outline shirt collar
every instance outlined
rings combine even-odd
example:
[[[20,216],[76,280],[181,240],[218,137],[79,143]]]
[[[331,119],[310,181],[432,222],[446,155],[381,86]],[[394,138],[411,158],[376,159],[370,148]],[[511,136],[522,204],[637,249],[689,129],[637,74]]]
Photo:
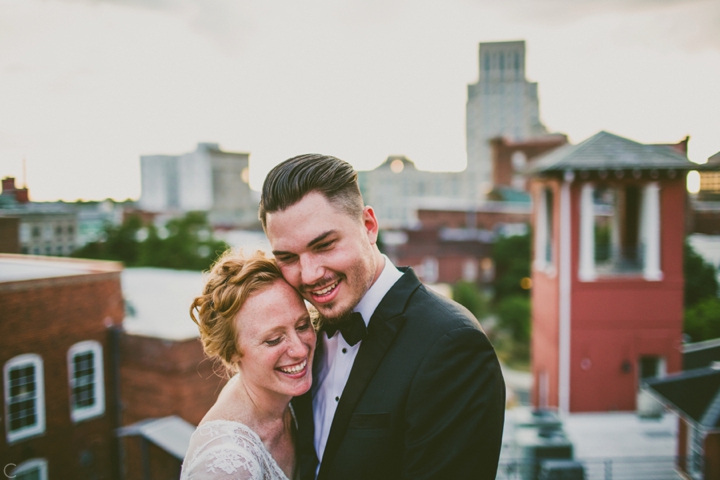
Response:
[[[383,255],[384,263],[384,267],[380,275],[353,310],[361,313],[365,324],[368,325],[371,317],[379,304],[386,294],[392,287],[404,274],[397,269],[387,256]]]

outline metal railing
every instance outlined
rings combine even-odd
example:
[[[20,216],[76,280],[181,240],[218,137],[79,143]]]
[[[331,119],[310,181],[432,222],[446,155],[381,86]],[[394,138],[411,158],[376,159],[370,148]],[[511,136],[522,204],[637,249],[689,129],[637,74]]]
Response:
[[[579,458],[571,460],[582,465],[583,474],[560,472],[551,473],[544,471],[541,467],[544,460],[531,461],[519,459],[502,459],[498,469],[497,480],[538,480],[549,479],[588,480],[676,480],[682,478],[677,472],[678,457],[664,456],[662,457],[647,457]]]

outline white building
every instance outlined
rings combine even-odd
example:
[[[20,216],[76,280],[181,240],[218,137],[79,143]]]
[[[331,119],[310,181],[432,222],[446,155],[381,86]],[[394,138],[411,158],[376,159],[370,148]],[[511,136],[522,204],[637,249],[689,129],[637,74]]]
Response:
[[[479,47],[479,79],[477,83],[468,85],[468,97],[466,110],[467,178],[477,186],[476,192],[477,198],[481,198],[488,189],[492,179],[492,165],[491,150],[488,142],[492,137],[503,136],[512,140],[522,140],[547,134],[545,126],[540,122],[537,83],[527,81],[525,75],[525,41],[503,42],[481,43]]]
[[[245,225],[257,222],[257,201],[251,192],[249,184],[249,153],[223,152],[216,143],[199,143],[196,151],[180,155],[155,155],[141,156],[142,193],[139,203],[141,209],[153,212],[183,213],[190,211],[208,211],[211,224],[228,226]]]
[[[402,228],[418,226],[417,211],[421,204],[431,204],[435,201],[443,203],[449,200],[462,200],[468,198],[472,186],[464,177],[464,172],[433,172],[418,170],[413,162],[406,157],[394,155],[387,158],[385,162],[373,170],[359,172],[359,182],[365,203],[373,207],[382,228]]]

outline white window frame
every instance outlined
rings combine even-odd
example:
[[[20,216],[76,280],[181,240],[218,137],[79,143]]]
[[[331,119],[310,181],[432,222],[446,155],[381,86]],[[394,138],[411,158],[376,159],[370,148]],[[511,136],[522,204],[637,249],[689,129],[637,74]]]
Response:
[[[638,187],[640,191],[639,222],[638,241],[644,246],[643,257],[643,268],[640,272],[646,281],[660,281],[664,278],[661,266],[661,190],[658,182],[651,182]],[[586,183],[582,186],[580,216],[580,258],[578,275],[580,280],[585,282],[594,281],[600,276],[596,268],[595,255],[594,228],[595,228],[594,193],[596,186],[590,183]],[[618,276],[617,272],[603,272],[601,276],[606,277]],[[607,187],[617,189],[617,185]],[[616,234],[616,227],[612,230]],[[618,243],[617,238],[613,242]]]
[[[45,417],[44,378],[43,362],[41,357],[36,354],[23,354],[12,358],[5,363],[4,368],[5,413],[6,434],[7,442],[12,443],[28,437],[43,434],[46,428]],[[32,365],[35,369],[35,406],[36,420],[35,424],[13,431],[10,430],[10,403],[11,399],[10,378],[10,370],[27,365]]]
[[[46,459],[42,458],[37,458],[35,459],[31,459],[21,463],[13,470],[11,474],[13,476],[8,476],[8,478],[16,478],[19,474],[28,473],[34,470],[38,470],[40,474],[40,480],[48,480],[48,463]]]
[[[102,345],[96,341],[88,340],[73,345],[68,351],[67,357],[68,369],[70,414],[73,422],[77,422],[96,417],[105,413],[105,406],[104,378],[103,365],[103,352]],[[73,393],[75,386],[75,376],[74,357],[89,352],[93,353],[93,381],[95,388],[95,401],[93,405],[82,407],[75,407]]]
[[[545,272],[549,277],[554,277],[556,272],[555,266],[556,256],[554,241],[554,217],[556,197],[555,192],[551,185],[544,185],[538,191],[536,216],[535,235],[535,256],[533,264],[535,270]],[[547,203],[551,196],[552,204]]]
[[[432,256],[424,257],[422,262],[422,266],[423,280],[428,283],[436,283],[439,278],[439,263],[437,258]]]

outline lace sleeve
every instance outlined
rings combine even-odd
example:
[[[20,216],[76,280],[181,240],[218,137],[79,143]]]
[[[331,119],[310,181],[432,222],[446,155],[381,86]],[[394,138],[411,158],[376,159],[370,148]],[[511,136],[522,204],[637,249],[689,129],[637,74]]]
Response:
[[[262,453],[251,439],[232,429],[220,428],[213,426],[202,426],[192,436],[182,469],[181,480],[262,480],[265,476]]]

